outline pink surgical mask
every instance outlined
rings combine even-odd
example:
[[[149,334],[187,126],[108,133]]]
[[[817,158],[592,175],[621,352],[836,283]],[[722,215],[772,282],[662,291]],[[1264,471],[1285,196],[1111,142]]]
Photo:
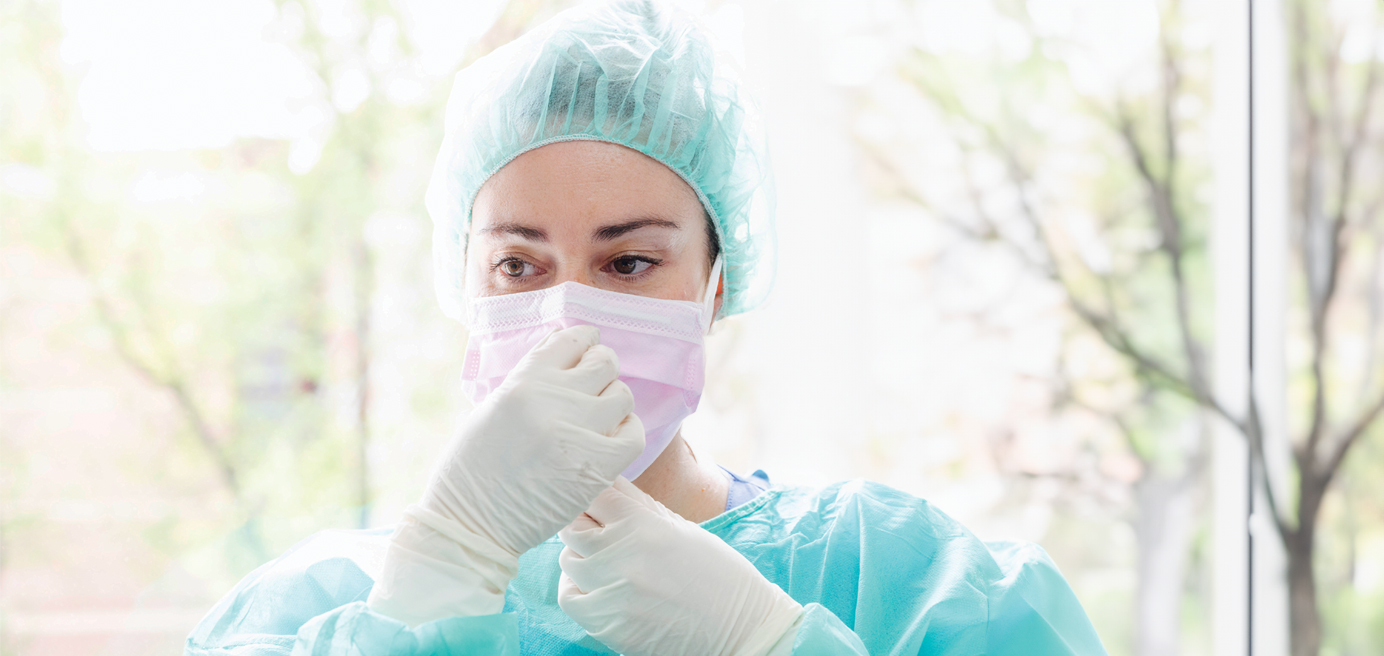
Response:
[[[469,337],[464,365],[463,387],[474,403],[481,404],[528,352],[554,330],[585,324],[600,328],[600,342],[616,351],[620,366],[619,378],[629,386],[635,399],[635,412],[645,427],[646,449],[622,474],[631,481],[642,473],[672,441],[682,422],[696,410],[704,387],[704,336],[710,327],[722,261],[717,258],[702,302],[664,300],[603,290],[572,282],[535,291],[470,299],[467,306]]]

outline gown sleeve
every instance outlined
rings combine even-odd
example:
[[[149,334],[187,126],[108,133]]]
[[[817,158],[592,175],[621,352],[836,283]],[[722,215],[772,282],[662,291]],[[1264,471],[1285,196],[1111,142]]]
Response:
[[[365,602],[375,579],[367,572],[376,570],[388,539],[389,531],[324,531],[304,540],[283,555],[251,572],[206,615],[186,640],[185,656],[281,656],[296,655],[367,656],[405,656],[461,652],[481,656],[519,656],[517,617],[511,613],[472,617],[450,617],[412,627],[369,609]]]
[[[750,520],[743,521],[735,538],[760,571],[805,606],[805,613],[792,643],[792,656],[846,655],[935,656],[1102,656],[1106,653],[1095,630],[1065,578],[1040,546],[1022,542],[984,542],[927,502],[886,486],[865,482],[848,482],[812,493],[783,492]]]
[[[792,648],[791,656],[869,656],[867,649],[859,637],[828,609],[816,603],[809,603],[804,608],[804,614]]]
[[[986,542],[986,546],[1004,574],[1004,578],[993,584],[989,601],[987,631],[987,653],[999,656],[1024,654],[1049,655],[1105,655],[1105,650],[1095,630],[1071,588],[1049,556],[1040,546],[1025,542]]]
[[[964,639],[926,642],[916,649],[906,641],[893,644],[886,653],[951,654],[984,654],[992,656],[1102,656],[1107,653],[1070,587],[1042,548],[1030,543],[985,543],[1005,573],[1004,577],[992,585],[988,596],[984,651],[977,651],[975,641]],[[807,605],[791,652],[792,656],[869,656],[870,652],[860,637],[827,608],[812,602]],[[941,618],[916,616],[897,618],[901,623],[925,626]]]

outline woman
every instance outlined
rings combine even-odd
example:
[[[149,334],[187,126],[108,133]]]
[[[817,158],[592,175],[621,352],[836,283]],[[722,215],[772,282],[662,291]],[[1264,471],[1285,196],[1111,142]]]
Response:
[[[393,531],[330,531],[314,536],[251,574],[211,611],[188,639],[188,654],[867,654],[1102,654],[1101,643],[1068,585],[1040,547],[985,543],[924,501],[883,486],[853,481],[819,490],[769,485],[765,475],[742,479],[699,458],[678,432],[703,390],[703,339],[714,319],[749,309],[764,296],[772,265],[771,191],[752,110],[689,17],[651,1],[624,0],[567,11],[461,72],[449,104],[446,135],[428,194],[440,301],[470,332],[463,381],[477,405],[442,456],[422,499]]]

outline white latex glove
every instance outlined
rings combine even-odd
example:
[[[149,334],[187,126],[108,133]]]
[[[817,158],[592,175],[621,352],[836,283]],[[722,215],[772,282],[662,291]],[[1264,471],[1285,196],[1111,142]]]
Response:
[[[558,534],[566,545],[559,558],[562,574],[557,598],[562,609],[588,633],[612,649],[626,655],[760,656],[790,651],[804,609],[776,585],[764,578],[745,557],[714,535],[675,514],[622,477],[597,497],[588,510]]]
[[[613,349],[599,345],[599,330],[591,326],[577,326],[554,332],[527,354],[495,392],[469,415],[446,450],[418,506],[410,507],[390,543],[382,571],[367,603],[377,611],[413,625],[449,616],[470,616],[501,612],[505,587],[517,570],[517,556],[550,537],[576,517],[644,450],[644,433],[629,388],[618,379],[618,361]]]
[[[575,518],[644,450],[644,432],[639,419],[633,415],[634,399],[626,384],[618,380],[619,366],[614,350],[599,344],[599,329],[584,325],[556,331],[525,356],[496,391],[472,413],[443,458],[424,495],[421,505],[457,522],[517,556],[550,537]]]
[[[413,626],[446,617],[467,617],[493,614],[503,611],[505,588],[517,573],[518,558],[457,523],[415,504],[409,507],[388,544],[383,565],[366,603],[373,610]]]

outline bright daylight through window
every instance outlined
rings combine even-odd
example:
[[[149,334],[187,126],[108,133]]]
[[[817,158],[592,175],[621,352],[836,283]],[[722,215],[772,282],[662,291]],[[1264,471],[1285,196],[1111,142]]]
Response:
[[[0,12],[0,655],[291,654],[836,654],[919,653],[1320,656],[1384,653],[1384,185],[1384,0],[137,0],[11,0]]]

